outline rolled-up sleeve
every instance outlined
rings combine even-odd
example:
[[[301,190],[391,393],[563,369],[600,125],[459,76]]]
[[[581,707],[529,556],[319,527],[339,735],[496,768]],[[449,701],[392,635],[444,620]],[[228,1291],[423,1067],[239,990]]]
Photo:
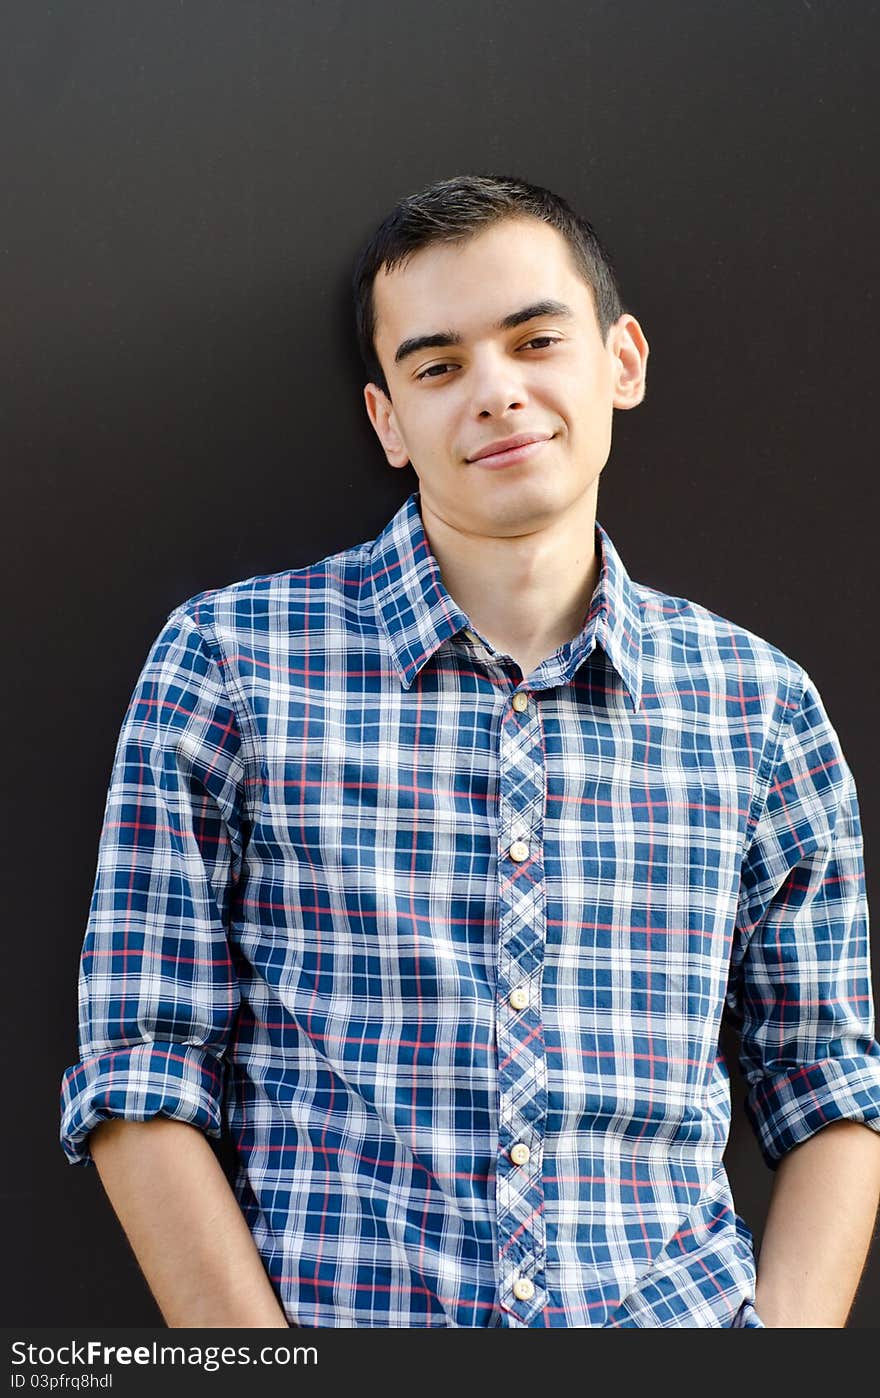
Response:
[[[850,1119],[880,1131],[880,1045],[876,1042],[861,824],[855,783],[815,685],[804,672],[799,695],[784,718],[767,783],[766,796],[743,861],[734,961],[739,965],[728,999],[741,1023],[740,1061],[747,1088],[745,1108],[768,1166],[773,1169],[785,1153],[834,1120]]]
[[[101,1121],[114,1116],[140,1121],[159,1116],[175,1118],[220,1135],[225,1055],[240,999],[228,938],[230,904],[241,873],[246,826],[242,743],[235,713],[224,689],[222,660],[186,610],[172,611],[149,653],[126,712],[116,748],[99,843],[97,869],[79,968],[79,1061],[64,1072],[61,1087],[61,1144],[70,1163],[90,1163],[88,1134]]]

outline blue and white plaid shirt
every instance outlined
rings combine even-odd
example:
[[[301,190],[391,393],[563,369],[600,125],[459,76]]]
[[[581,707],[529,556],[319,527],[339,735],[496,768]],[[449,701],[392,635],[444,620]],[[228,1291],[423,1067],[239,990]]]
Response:
[[[172,611],[151,650],[123,721],[110,784],[80,975],[80,1061],[64,1073],[62,1143],[71,1162],[89,1161],[87,1133],[104,1118],[170,1116],[218,1137],[225,1115],[238,1156],[235,1193],[288,1319],[303,1326],[540,1327],[761,1327],[753,1306],[755,1267],[750,1232],[736,1214],[722,1160],[730,1122],[729,1076],[718,1042],[725,1005],[740,1026],[748,1111],[768,1165],[829,1122],[846,1117],[880,1130],[880,1048],[874,1038],[861,832],[854,781],[816,688],[805,671],[768,642],[695,604],[631,581],[606,531],[596,523],[601,573],[580,633],[527,675],[476,632],[443,585],[413,493],[378,538],[299,569],[203,592]]]

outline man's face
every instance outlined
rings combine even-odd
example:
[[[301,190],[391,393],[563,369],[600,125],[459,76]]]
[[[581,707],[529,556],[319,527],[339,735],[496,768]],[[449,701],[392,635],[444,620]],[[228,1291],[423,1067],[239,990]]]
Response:
[[[419,478],[422,502],[454,528],[479,534],[514,536],[541,529],[572,508],[594,487],[610,453],[613,409],[633,407],[643,396],[647,345],[636,320],[623,315],[602,343],[591,290],[575,269],[567,242],[554,228],[530,217],[504,220],[460,243],[429,245],[391,273],[383,268],[375,279],[376,349],[388,383],[390,399],[374,384],[365,386],[366,408],[392,466],[411,464]],[[523,434],[540,439],[514,452],[474,459],[488,447]]]

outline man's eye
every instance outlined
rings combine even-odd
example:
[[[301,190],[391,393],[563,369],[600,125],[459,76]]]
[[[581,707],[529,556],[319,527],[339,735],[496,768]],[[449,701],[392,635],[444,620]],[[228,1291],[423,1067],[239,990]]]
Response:
[[[421,380],[428,377],[437,377],[441,376],[434,372],[438,370],[444,371],[451,366],[448,364],[444,363],[430,366],[416,375],[417,380]]]
[[[447,371],[455,366],[447,361],[429,366],[415,375],[416,379],[420,381],[429,378],[437,378],[445,376]],[[559,343],[558,337],[546,336],[536,336],[519,348],[541,348]]]

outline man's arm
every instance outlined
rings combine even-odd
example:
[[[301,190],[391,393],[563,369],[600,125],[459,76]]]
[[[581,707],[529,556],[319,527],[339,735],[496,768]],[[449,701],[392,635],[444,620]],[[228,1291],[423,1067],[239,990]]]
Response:
[[[843,1328],[852,1305],[871,1241],[880,1195],[880,1135],[861,1123],[841,1120],[827,1126],[783,1156],[776,1172],[758,1266],[756,1300],[757,1313],[769,1328]]]
[[[140,1122],[116,1118],[103,1122],[92,1131],[89,1145],[103,1185],[168,1326],[173,1327],[289,1328],[275,1295],[247,1224],[221,1167],[203,1133],[192,1125],[162,1117]]]
[[[761,787],[763,795],[744,853],[727,1003],[741,1021],[740,1064],[748,1087],[744,1105],[766,1162],[776,1173],[758,1270],[756,1309],[768,1327],[844,1326],[852,1304],[870,1241],[880,1190],[880,1045],[876,1039],[862,831],[855,781],[815,683],[801,670],[796,685],[780,692],[780,725]]]
[[[62,1144],[72,1164],[91,1158],[169,1326],[287,1326],[246,1221],[205,1134],[219,1132],[224,1112],[224,1073],[242,999],[229,934],[248,841],[247,754],[217,651],[185,605],[171,613],[150,650],[128,706],[118,740],[102,826],[95,883],[81,958],[79,986],[79,1062],[66,1070],[62,1083]],[[152,1115],[141,1122],[146,1102]]]

